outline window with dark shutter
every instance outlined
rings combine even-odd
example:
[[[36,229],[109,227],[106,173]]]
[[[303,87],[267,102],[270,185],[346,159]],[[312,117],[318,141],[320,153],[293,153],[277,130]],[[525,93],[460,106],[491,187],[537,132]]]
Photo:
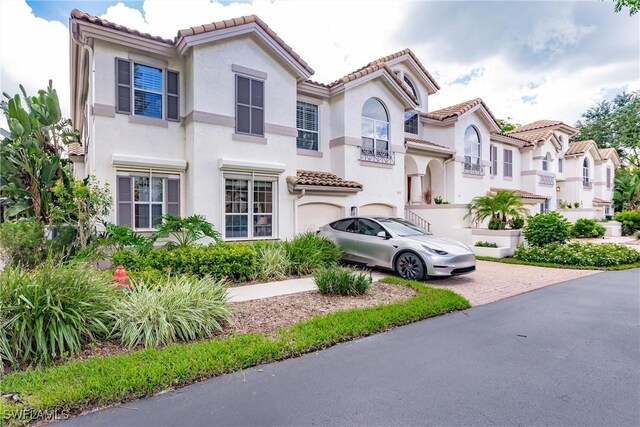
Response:
[[[236,132],[253,135],[264,136],[264,83],[265,82],[238,75],[236,77]]]
[[[179,73],[174,71],[167,70],[166,95],[166,119],[173,121],[179,121]]]
[[[513,175],[513,151],[509,149],[504,149],[503,152],[503,176],[508,177],[512,177]]]
[[[123,225],[132,226],[132,192],[131,177],[127,176],[118,176],[116,185],[117,203],[117,219],[116,221],[118,225]]]
[[[180,215],[180,183],[179,179],[168,178],[167,181],[167,214],[178,216]]]
[[[491,162],[490,171],[490,175],[495,176],[497,175],[498,165],[497,157],[498,151],[497,146],[493,145],[490,145],[490,164]]]
[[[131,62],[128,60],[116,58],[116,113],[131,114]]]

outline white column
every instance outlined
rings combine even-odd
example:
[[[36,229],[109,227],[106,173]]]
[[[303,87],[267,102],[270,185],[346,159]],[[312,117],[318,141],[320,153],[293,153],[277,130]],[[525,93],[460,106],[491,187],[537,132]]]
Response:
[[[419,204],[424,203],[424,198],[422,186],[422,179],[425,174],[415,174],[411,175],[410,174],[411,180],[410,199],[412,204]]]

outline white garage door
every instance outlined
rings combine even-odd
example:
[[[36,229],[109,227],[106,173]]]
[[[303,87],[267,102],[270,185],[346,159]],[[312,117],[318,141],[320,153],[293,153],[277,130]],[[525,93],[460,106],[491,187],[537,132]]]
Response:
[[[368,204],[360,207],[358,213],[362,216],[387,216],[391,217],[395,216],[394,208],[390,206],[382,204]]]
[[[298,218],[297,233],[309,231],[317,231],[319,227],[342,217],[342,208],[334,205],[323,203],[309,203],[298,207]]]

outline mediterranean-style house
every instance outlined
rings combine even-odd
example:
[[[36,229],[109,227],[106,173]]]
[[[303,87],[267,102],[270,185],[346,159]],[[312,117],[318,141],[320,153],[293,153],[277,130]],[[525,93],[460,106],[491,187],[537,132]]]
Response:
[[[91,176],[110,184],[115,198],[110,220],[142,232],[152,230],[162,214],[202,214],[220,230],[226,240],[282,239],[350,214],[402,216],[437,233],[470,241],[467,205],[474,197],[504,189],[515,190],[532,212],[563,208],[568,203],[579,207],[566,211],[577,217],[603,217],[611,212],[612,182],[619,160],[614,149],[599,150],[593,141],[568,142],[578,130],[559,121],[540,120],[504,134],[487,105],[479,98],[435,111],[429,110],[429,100],[441,87],[409,48],[379,59],[327,85],[310,80],[314,70],[256,15],[179,30],[173,41],[145,34],[73,9],[70,21],[72,119],[82,133],[82,142],[68,147],[77,177]]]

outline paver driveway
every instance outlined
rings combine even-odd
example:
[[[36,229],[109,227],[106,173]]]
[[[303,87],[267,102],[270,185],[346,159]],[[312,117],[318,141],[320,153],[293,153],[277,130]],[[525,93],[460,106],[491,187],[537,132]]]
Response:
[[[478,261],[476,271],[470,274],[445,278],[432,278],[426,282],[431,286],[448,288],[464,296],[475,306],[485,304],[568,280],[592,275],[599,272],[592,270],[578,270],[549,268],[484,261]]]
[[[215,378],[178,390],[69,420],[62,424],[66,427],[186,426],[427,425],[452,426],[475,425],[552,425],[635,426],[640,418],[640,269],[601,273],[456,313],[427,320],[297,358],[270,364]]]

